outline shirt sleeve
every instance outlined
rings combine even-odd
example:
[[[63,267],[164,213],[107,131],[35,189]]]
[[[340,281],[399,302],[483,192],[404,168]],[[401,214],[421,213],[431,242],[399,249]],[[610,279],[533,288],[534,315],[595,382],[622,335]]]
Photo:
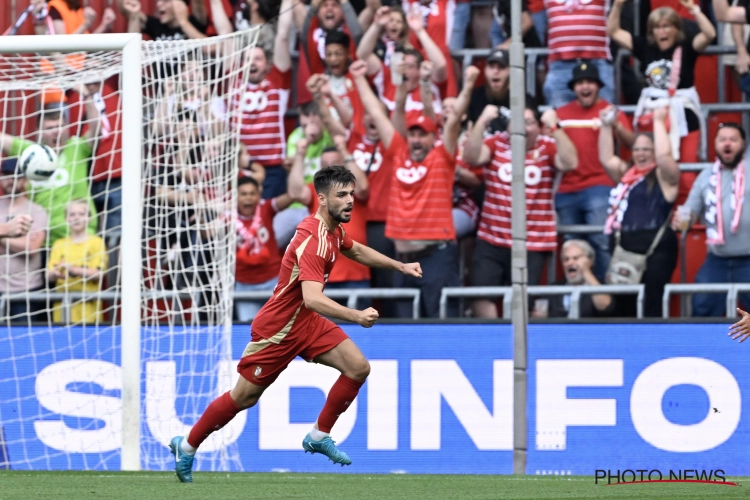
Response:
[[[703,170],[695,180],[687,198],[685,205],[690,208],[692,213],[702,219],[704,212],[704,200],[703,193],[708,184],[711,173],[711,167],[708,167]]]
[[[299,271],[299,281],[315,281],[321,283],[325,283],[325,259],[321,252],[319,245],[320,241],[316,234],[312,233],[300,244],[296,251],[297,255]]]
[[[342,238],[341,249],[342,251],[346,251],[350,250],[353,246],[354,242],[353,240],[345,230],[341,226]]]
[[[64,240],[58,240],[53,244],[47,264],[47,268],[51,270],[62,261],[62,249]]]
[[[394,131],[391,142],[389,146],[383,153],[383,157],[392,157],[397,156],[400,154],[406,143],[402,136],[396,131]]]
[[[641,36],[635,36],[632,38],[633,48],[632,53],[634,57],[642,61],[644,60],[645,53],[647,48],[647,42],[645,38]]]

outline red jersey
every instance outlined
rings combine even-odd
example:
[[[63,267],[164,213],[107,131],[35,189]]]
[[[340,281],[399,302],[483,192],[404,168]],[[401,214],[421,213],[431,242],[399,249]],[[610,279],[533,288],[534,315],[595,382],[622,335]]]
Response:
[[[368,176],[369,190],[369,195],[367,203],[367,221],[385,222],[387,216],[392,170],[390,161],[385,161],[382,153],[384,148],[381,142],[373,143],[365,137],[353,132],[348,141],[347,147],[358,166]]]
[[[578,154],[578,164],[576,169],[563,174],[558,193],[564,193],[577,192],[595,186],[603,186],[614,187],[614,184],[599,161],[597,144],[601,122],[600,117],[600,111],[611,104],[604,99],[600,99],[590,108],[583,108],[576,99],[556,110],[561,126],[576,147]],[[632,130],[632,125],[623,112],[618,110],[618,120],[623,127]]]
[[[533,14],[536,13],[543,11],[545,8],[544,4],[544,0],[529,0],[527,4],[528,4],[528,6],[529,12]]]
[[[554,251],[557,247],[557,239],[555,213],[553,203],[553,187],[556,170],[554,166],[554,159],[557,152],[554,139],[539,135],[533,149],[526,152],[525,167],[527,230],[527,250],[532,251]],[[493,245],[510,248],[512,243],[511,228],[511,214],[512,210],[511,193],[512,170],[510,136],[507,132],[498,132],[483,141],[490,148],[491,160],[485,167],[484,175],[486,188],[478,232],[479,238]]]
[[[548,45],[550,52],[549,61],[584,59],[610,59],[609,40],[607,33],[607,22],[608,0],[591,0],[587,2],[572,0],[545,0],[548,18]]]
[[[398,240],[455,240],[455,234],[452,213],[452,193],[456,161],[455,156],[449,153],[441,142],[436,142],[435,146],[421,163],[415,163],[410,158],[406,140],[399,133],[394,133],[390,146],[384,153],[386,161],[391,161],[394,174],[392,178],[385,234],[388,238]]]
[[[305,334],[305,328],[310,319],[318,314],[304,307],[301,281],[315,281],[325,285],[341,251],[352,249],[353,241],[339,224],[332,232],[324,220],[316,214],[306,217],[297,227],[295,234],[287,248],[282,259],[278,283],[273,292],[272,296],[259,312],[252,324],[252,332],[277,344],[287,336],[292,337]]]
[[[237,241],[235,281],[246,284],[259,284],[270,280],[278,275],[281,259],[273,228],[273,219],[277,211],[275,200],[261,200],[252,218],[247,218],[238,214],[236,231]]]
[[[92,177],[91,182],[103,181],[121,178],[122,158],[122,123],[121,104],[119,93],[106,82],[100,92],[90,96],[99,113],[99,138],[97,148],[92,158]]]
[[[231,106],[234,111],[233,118],[240,131],[240,139],[246,146],[251,158],[265,166],[276,166],[281,164],[286,154],[286,136],[284,122],[284,118],[288,105],[292,80],[292,71],[281,72],[277,67],[273,66],[266,78],[258,84],[247,83],[245,90],[233,92],[231,99]]]
[[[385,103],[390,112],[395,109],[395,102],[396,88],[391,82],[391,74],[389,66],[383,65],[378,73],[373,78],[373,83],[381,100]],[[411,111],[422,111],[424,108],[421,98],[420,88],[419,86],[407,95],[407,99],[405,105],[405,110],[407,113]],[[433,109],[436,114],[442,113],[442,102],[440,89],[433,82],[431,86],[433,97]]]
[[[351,281],[361,281],[370,279],[370,271],[369,267],[347,258],[343,258],[333,269],[330,274],[328,282],[333,283],[337,283]],[[367,245],[367,208],[365,204],[356,200],[349,222],[341,225],[344,230],[352,240]],[[312,195],[309,207],[311,214],[316,214],[318,207],[318,199],[313,184],[308,184],[308,188]]]
[[[473,192],[456,184],[454,191],[454,207],[464,212],[476,223],[480,211],[479,207],[474,198]],[[483,179],[483,172],[484,168],[480,166],[472,166],[465,162],[459,154],[456,159],[457,165],[474,173],[479,179]]]

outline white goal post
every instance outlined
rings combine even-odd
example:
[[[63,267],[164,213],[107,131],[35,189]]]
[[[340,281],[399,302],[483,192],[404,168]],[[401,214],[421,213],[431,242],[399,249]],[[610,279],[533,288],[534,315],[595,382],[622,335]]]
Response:
[[[121,348],[122,370],[122,435],[121,470],[140,471],[140,407],[141,361],[140,357],[141,317],[141,286],[142,264],[140,251],[121,253],[122,267],[128,271],[121,274],[122,343]],[[69,52],[122,51],[122,130],[142,130],[141,49],[141,34],[128,34],[16,36],[0,37],[0,54],[9,54]],[[141,168],[123,168],[122,183],[123,209],[134,204],[137,211],[142,204]],[[138,133],[124,133],[122,137],[122,162],[124,166],[142,165],[143,137]],[[142,228],[141,217],[124,217],[122,223],[121,241],[140,241]]]

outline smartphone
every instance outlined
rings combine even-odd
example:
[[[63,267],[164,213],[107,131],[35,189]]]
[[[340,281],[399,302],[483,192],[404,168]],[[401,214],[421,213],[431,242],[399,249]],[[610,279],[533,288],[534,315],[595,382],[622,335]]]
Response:
[[[391,84],[395,86],[400,86],[403,82],[403,76],[400,71],[400,67],[403,61],[403,52],[395,52],[391,55],[390,62]]]

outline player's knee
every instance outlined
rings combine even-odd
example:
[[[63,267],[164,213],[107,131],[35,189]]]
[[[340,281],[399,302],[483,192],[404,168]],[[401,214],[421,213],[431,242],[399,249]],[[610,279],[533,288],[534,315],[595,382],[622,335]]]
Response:
[[[350,369],[350,378],[360,381],[364,381],[368,377],[370,373],[370,365],[368,361],[364,357],[354,363]]]
[[[240,409],[245,410],[254,406],[257,402],[259,398],[257,395],[241,395],[236,398],[237,399],[233,398],[235,403]]]

